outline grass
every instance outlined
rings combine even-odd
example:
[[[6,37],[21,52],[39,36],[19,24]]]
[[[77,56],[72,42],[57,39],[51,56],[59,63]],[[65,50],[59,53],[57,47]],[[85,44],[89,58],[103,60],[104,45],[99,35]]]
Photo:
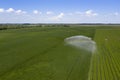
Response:
[[[120,50],[120,46],[119,41],[120,43],[120,36],[119,38],[120,33],[120,29],[101,29],[103,30],[98,30],[96,31],[95,40],[97,42],[98,50],[96,53],[97,54],[93,54],[92,59],[92,63],[90,74],[90,79],[88,80],[119,80],[120,78],[120,65],[119,61],[120,61],[119,57],[120,55],[119,56]]]
[[[90,63],[91,55],[90,53],[82,50],[78,50],[74,48],[67,46],[64,45],[64,40],[67,36],[68,37],[76,35],[83,35],[91,37],[93,37],[93,35],[95,31],[94,29],[74,28],[63,28],[65,27],[59,28],[50,27],[41,28],[37,27],[39,28],[33,28],[25,29],[27,28],[22,29],[6,30],[0,31],[0,76],[0,80],[87,80]]]
[[[34,27],[17,29],[13,29],[1,30],[0,33],[0,80],[119,80],[120,78],[120,60],[119,56],[120,50],[120,43],[119,45],[120,39],[119,37],[120,33],[120,29],[117,25],[117,27],[99,26],[100,27],[96,26],[74,27],[75,26],[71,27]],[[97,45],[97,52],[93,54],[84,50],[79,50],[69,46],[65,45],[64,40],[66,38],[71,36],[75,36],[78,35],[82,35],[90,37],[96,41]]]

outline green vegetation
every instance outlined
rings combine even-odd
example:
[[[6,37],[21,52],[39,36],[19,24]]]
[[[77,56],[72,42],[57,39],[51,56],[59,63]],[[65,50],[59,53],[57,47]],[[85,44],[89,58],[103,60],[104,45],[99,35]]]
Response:
[[[65,38],[68,37],[75,35],[85,35],[91,37],[93,37],[94,31],[94,29],[87,29],[73,28],[69,28],[59,27],[61,28],[48,27],[40,28],[42,27],[38,28],[21,29],[7,30],[2,30],[0,33],[0,76],[0,80],[23,80],[21,79],[28,80],[75,80],[79,79],[83,80],[87,79],[89,69],[91,54],[88,52],[80,50],[78,50],[68,46],[65,46],[64,41]]]
[[[120,61],[119,57],[120,47],[120,43],[119,45],[120,40],[119,36],[120,34],[120,30],[119,26],[115,27],[108,27],[86,26],[82,26],[66,25],[62,25],[62,27],[56,25],[54,26],[47,26],[43,27],[39,26],[35,27],[25,27],[21,28],[16,27],[13,29],[0,30],[0,80],[89,80],[87,79],[94,80],[118,80],[120,77]],[[84,50],[79,50],[75,48],[65,45],[64,40],[66,38],[71,36],[75,36],[78,35],[82,35],[90,37],[96,41],[97,43],[97,52],[93,54]]]
[[[104,30],[104,29],[102,30],[97,30],[95,36],[95,40],[97,43],[98,50],[97,51],[94,55],[93,53],[92,59],[90,72],[90,76],[89,80],[119,80],[120,78],[120,57],[119,59],[120,53],[119,55],[120,51],[120,29],[110,29]]]

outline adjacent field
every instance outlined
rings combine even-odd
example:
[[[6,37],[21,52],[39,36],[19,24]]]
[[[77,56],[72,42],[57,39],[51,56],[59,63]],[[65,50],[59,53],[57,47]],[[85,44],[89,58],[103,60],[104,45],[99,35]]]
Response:
[[[89,72],[90,76],[89,80],[119,80],[120,78],[120,57],[119,59],[120,55],[120,29],[108,29],[106,30],[97,30],[95,36],[95,40],[97,43],[98,50],[97,50],[95,54],[93,54],[92,59],[90,73]]]

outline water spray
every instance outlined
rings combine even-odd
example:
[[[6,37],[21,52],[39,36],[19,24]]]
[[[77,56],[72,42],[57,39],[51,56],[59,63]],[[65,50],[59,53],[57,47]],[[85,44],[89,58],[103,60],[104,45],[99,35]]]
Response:
[[[81,49],[94,53],[96,50],[96,42],[94,41],[90,38],[85,36],[79,35],[77,36],[75,36],[69,37],[64,40],[66,44],[77,48],[80,49]]]

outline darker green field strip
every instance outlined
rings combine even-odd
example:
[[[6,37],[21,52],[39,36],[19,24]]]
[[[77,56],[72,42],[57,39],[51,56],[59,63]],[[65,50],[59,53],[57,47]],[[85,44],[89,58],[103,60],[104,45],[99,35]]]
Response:
[[[60,41],[55,42],[52,44],[48,42],[48,37],[43,39],[42,41],[38,36],[37,37],[36,36],[37,40],[32,38],[32,40],[26,36],[27,38],[25,39],[20,37],[20,40],[18,37],[18,40],[16,39],[17,42],[11,41],[5,43],[5,45],[0,48],[2,50],[0,54],[1,55],[0,58],[1,56],[0,60],[1,64],[0,65],[0,74],[1,74],[7,71],[8,69],[13,67],[13,66],[18,64],[21,63],[27,59],[27,60],[31,57],[35,55],[38,55],[45,51],[51,47],[55,47],[53,46],[55,45]],[[56,39],[49,39],[49,41],[54,40]],[[39,42],[43,43],[42,44],[38,44]],[[33,42],[37,41],[36,42],[36,43]],[[29,44],[32,43],[34,44]],[[47,46],[48,45],[50,46]],[[39,40],[40,39],[40,41]]]
[[[48,52],[52,50],[57,47],[58,44],[61,44],[59,43],[55,45],[54,45],[49,48],[48,48],[42,52],[40,53],[35,54],[27,59],[20,63],[18,63],[5,72],[0,75],[1,76],[7,75],[6,74],[11,72],[17,69],[19,69],[23,67],[24,67],[25,64],[30,61],[40,56],[42,56],[46,54]]]
[[[79,50],[69,46],[66,46],[64,42],[64,39],[71,36],[80,35],[84,35],[93,38],[94,36],[95,30],[93,29],[74,28],[51,28],[45,27],[47,28],[40,28],[20,29],[16,29],[12,30],[0,31],[0,80],[87,80],[91,57],[91,53],[87,52],[88,51]]]

